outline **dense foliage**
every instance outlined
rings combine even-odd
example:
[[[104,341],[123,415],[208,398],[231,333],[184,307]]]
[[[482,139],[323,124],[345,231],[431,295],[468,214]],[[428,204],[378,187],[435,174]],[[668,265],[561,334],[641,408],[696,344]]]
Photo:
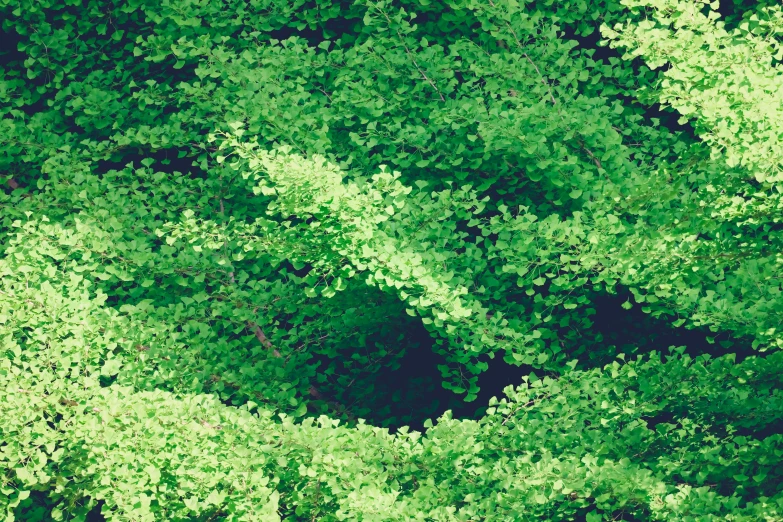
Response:
[[[783,11],[771,1],[734,0],[727,5],[691,0],[123,0],[0,0],[0,183],[0,508],[4,520],[288,520],[511,521],[524,520],[783,520],[783,297],[781,293],[783,177]],[[503,395],[481,403],[499,367],[514,380]],[[707,342],[670,346],[694,331]]]

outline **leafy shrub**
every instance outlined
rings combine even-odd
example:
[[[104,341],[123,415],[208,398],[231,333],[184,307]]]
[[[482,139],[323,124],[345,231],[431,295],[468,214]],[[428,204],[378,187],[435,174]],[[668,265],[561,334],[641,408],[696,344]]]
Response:
[[[0,67],[0,327],[0,504],[5,520],[81,520],[99,513],[108,520],[749,520],[783,520],[783,420],[780,256],[783,182],[783,12],[772,3],[719,5],[685,0],[526,0],[188,1],[0,0],[4,50]],[[622,344],[596,325],[598,302],[617,295],[648,319],[637,342]],[[456,419],[451,412],[477,400],[489,370],[515,367],[516,381],[472,416]],[[700,331],[713,346],[667,346],[667,331]],[[434,372],[391,383],[414,365],[431,365]],[[663,125],[660,117],[677,112],[679,125]]]

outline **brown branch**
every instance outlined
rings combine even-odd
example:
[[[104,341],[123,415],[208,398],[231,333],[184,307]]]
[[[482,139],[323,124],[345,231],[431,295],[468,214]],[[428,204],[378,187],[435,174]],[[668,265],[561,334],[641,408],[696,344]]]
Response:
[[[309,395],[316,400],[322,401],[329,405],[332,409],[338,413],[345,414],[350,420],[355,421],[356,419],[345,406],[335,401],[329,400],[316,386],[311,384],[308,390]],[[282,358],[281,353],[275,348],[261,329],[258,324],[257,324],[249,320],[248,325],[254,333],[255,337],[259,340],[264,347],[272,351],[273,356],[277,358]]]
[[[415,59],[412,53],[405,43],[404,38],[400,32],[396,29],[396,34],[397,34],[407,54],[411,60],[418,71],[422,76],[433,88],[437,93],[441,101],[445,102],[445,98],[439,90],[435,83],[428,77],[418,64]],[[386,13],[385,11],[378,9],[383,15],[391,27],[392,21]]]
[[[593,155],[593,153],[583,145],[582,146],[583,149],[593,161],[599,169],[603,168],[601,163],[599,159]]]
[[[274,357],[278,358],[282,357],[281,353],[275,348],[258,325],[253,322],[249,322],[248,324],[253,331],[256,337],[261,343],[264,347],[272,351]]]
[[[437,93],[441,101],[445,102],[445,98],[439,90],[435,83],[428,77],[418,64],[413,56],[413,55],[403,41],[403,46],[414,65],[422,76],[433,88]],[[397,31],[398,36],[402,39],[402,35]]]
[[[542,74],[537,66],[523,49],[525,48],[521,43],[515,32],[508,21],[504,21],[507,27],[511,33],[520,49],[523,55],[527,60],[534,68],[539,76],[542,82],[548,90],[553,105],[557,104],[556,100],[552,92],[551,87]],[[490,0],[489,1],[490,6],[494,8],[497,6]]]
[[[525,404],[513,410],[505,419],[501,424],[501,426],[504,426],[520,409],[530,407],[534,405],[535,404],[535,400],[531,400]]]
[[[320,400],[325,401],[325,399],[322,393],[313,385],[311,385],[308,390],[310,395],[317,400]]]

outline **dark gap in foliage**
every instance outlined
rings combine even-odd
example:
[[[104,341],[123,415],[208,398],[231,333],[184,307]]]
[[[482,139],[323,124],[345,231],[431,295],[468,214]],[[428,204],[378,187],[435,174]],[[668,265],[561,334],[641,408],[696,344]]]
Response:
[[[762,428],[754,427],[742,427],[736,428],[735,436],[744,437],[751,437],[757,439],[762,440],[775,435],[779,435],[783,434],[783,419],[779,419],[765,424]]]
[[[172,148],[160,149],[153,151],[148,151],[139,146],[118,151],[109,158],[97,161],[95,170],[99,173],[103,173],[113,170],[123,170],[131,162],[134,169],[143,168],[142,160],[152,158],[155,162],[149,167],[156,171],[161,171],[186,175],[192,179],[206,179],[206,173],[199,167],[193,164],[197,159],[191,155],[179,156],[182,151]]]
[[[106,518],[102,515],[101,511],[105,503],[103,500],[99,500],[97,504],[89,511],[85,519],[85,522],[105,522]]]
[[[494,397],[501,399],[505,397],[504,390],[509,386],[516,387],[522,384],[522,378],[535,371],[532,366],[524,365],[519,366],[510,364],[503,359],[503,354],[497,354],[494,359],[488,361],[488,369],[479,376],[479,383],[480,390],[476,400],[470,403],[464,403],[458,408],[454,409],[454,417],[478,419],[485,414],[490,399]]]
[[[16,31],[10,30],[5,30],[0,27],[0,67],[5,67],[11,64],[24,61],[26,57],[25,53],[18,50],[18,46],[23,40],[21,36]]]
[[[355,17],[350,16],[346,13],[347,16],[343,17],[330,19],[323,23],[322,36],[324,40],[339,40],[355,38],[356,35],[362,32],[364,28],[364,24],[361,18],[357,16]]]
[[[569,25],[561,26],[562,36],[562,40],[573,40],[577,42],[579,48],[586,50],[595,50],[591,57],[594,60],[608,62],[610,58],[615,58],[620,59],[622,55],[621,52],[607,45],[603,46],[598,45],[604,38],[597,27],[590,34],[586,35],[580,34],[576,32],[576,27]]]
[[[511,365],[504,361],[501,354],[488,361],[489,368],[479,376],[480,391],[476,400],[469,403],[439,385],[441,378],[437,366],[445,361],[432,350],[433,340],[422,324],[416,322],[406,333],[406,341],[418,347],[408,350],[401,360],[400,369],[378,376],[376,383],[391,394],[400,397],[392,407],[396,413],[383,418],[395,418],[400,422],[387,425],[392,430],[404,425],[419,431],[423,430],[423,422],[428,418],[435,419],[447,410],[452,410],[454,418],[477,419],[484,414],[491,397],[503,398],[505,387],[521,385],[523,377],[535,371],[533,367]],[[737,361],[756,354],[747,340],[737,340],[732,347],[722,347],[719,341],[727,336],[721,337],[705,329],[689,329],[682,327],[673,327],[668,320],[653,317],[642,311],[638,304],[629,310],[623,309],[622,304],[633,299],[630,293],[619,293],[615,295],[597,295],[591,304],[597,310],[593,318],[593,327],[602,338],[601,344],[605,349],[597,357],[583,356],[578,359],[589,368],[599,367],[611,362],[621,353],[631,356],[646,354],[655,351],[666,357],[670,346],[685,346],[685,353],[693,357],[705,354],[716,357],[735,352]],[[671,423],[676,419],[671,413],[664,412],[647,420],[651,427],[661,423]],[[436,387],[427,387],[427,393],[411,393],[411,386],[436,383]],[[422,416],[421,411],[438,411],[433,417]],[[708,341],[709,336],[717,339],[713,344]],[[373,424],[383,419],[367,419]],[[423,406],[422,401],[429,401],[428,407]]]
[[[154,159],[155,163],[152,166],[156,171],[177,172],[187,176],[191,179],[207,179],[207,174],[203,169],[196,165],[197,158],[192,155],[186,155],[179,157],[181,152],[187,152],[174,149],[159,149],[146,155],[145,157]]]
[[[710,6],[705,5],[702,9],[702,13],[706,15],[710,11],[715,11],[720,14],[720,15],[724,21],[734,18],[737,13],[737,3],[743,4],[744,0],[720,0],[718,9],[715,9]],[[757,2],[752,2],[753,4],[757,4]]]
[[[164,169],[171,172],[179,172],[193,177],[194,176],[205,178],[206,176],[202,174],[202,169],[194,165],[196,159],[194,156],[188,155],[186,151],[179,151],[175,149],[162,149],[146,156],[153,158],[160,169]],[[183,155],[180,153],[186,153]]]
[[[690,120],[682,124],[678,121],[681,116],[677,111],[671,108],[662,106],[659,102],[645,108],[644,116],[649,121],[658,120],[662,126],[674,133],[681,132],[696,140],[697,134]]]
[[[655,430],[657,425],[662,424],[677,424],[677,417],[673,413],[666,411],[660,411],[657,415],[650,417],[642,417],[641,419],[647,422],[648,429]]]
[[[101,375],[100,377],[99,375],[99,380],[100,386],[104,388],[112,386],[117,380],[117,375],[111,376],[107,376]]]
[[[345,17],[333,18],[328,19],[319,23],[314,27],[312,25],[300,28],[295,27],[293,23],[271,31],[267,31],[266,34],[269,38],[280,41],[284,41],[292,37],[297,37],[306,40],[310,46],[315,47],[325,41],[344,40],[353,41],[364,26],[361,18],[346,16]]]
[[[433,341],[420,320],[405,317],[410,320],[403,319],[400,326],[405,335],[402,340],[396,341],[390,338],[383,339],[376,335],[368,336],[365,343],[370,346],[377,342],[391,347],[392,343],[400,343],[403,347],[404,353],[398,361],[399,365],[396,369],[382,368],[378,373],[358,376],[359,381],[338,399],[350,410],[361,409],[370,411],[369,415],[359,414],[358,418],[365,418],[371,424],[394,430],[402,426],[409,426],[414,429],[422,430],[425,419],[439,415],[442,410],[448,409],[444,404],[452,406],[459,404],[460,400],[457,396],[441,387],[441,377],[436,365],[446,362],[432,350]],[[316,354],[313,359],[320,361],[325,366],[335,362]]]
[[[52,520],[49,516],[54,503],[50,498],[47,491],[38,491],[33,489],[30,493],[29,497],[21,501],[19,505],[14,509],[14,513],[19,521],[33,521]]]
[[[461,402],[460,398],[450,391],[441,386],[441,376],[437,366],[446,362],[442,357],[433,351],[434,341],[420,320],[411,320],[405,331],[405,341],[409,346],[405,354],[400,360],[399,368],[392,371],[383,371],[375,377],[373,383],[379,392],[378,398],[389,400],[386,404],[378,400],[379,409],[388,408],[388,412],[377,411],[378,417],[367,419],[371,424],[388,427],[392,431],[402,426],[409,426],[412,430],[423,431],[423,422],[430,418],[437,418],[444,411],[458,406]],[[392,419],[391,423],[383,422]]]
[[[307,41],[308,45],[315,47],[320,43],[327,39],[324,34],[324,30],[320,28],[312,29],[307,27],[299,29],[290,26],[286,26],[280,29],[269,31],[266,33],[270,39],[281,41],[287,40],[293,37],[301,38]]]
[[[615,295],[606,294],[595,297],[592,303],[596,310],[596,314],[592,318],[595,328],[603,337],[602,345],[607,346],[616,346],[616,353],[624,353],[628,355],[643,354],[654,350],[666,355],[670,346],[686,346],[685,353],[693,357],[705,354],[715,357],[735,353],[738,362],[750,355],[758,354],[751,348],[749,340],[733,339],[732,346],[726,347],[722,346],[721,341],[730,341],[728,334],[716,334],[706,329],[690,329],[672,326],[670,322],[662,318],[656,318],[644,312],[639,304],[634,304],[630,310],[623,309],[622,305],[627,302],[633,303],[633,298],[630,292],[620,292]],[[711,337],[715,342],[710,342]]]

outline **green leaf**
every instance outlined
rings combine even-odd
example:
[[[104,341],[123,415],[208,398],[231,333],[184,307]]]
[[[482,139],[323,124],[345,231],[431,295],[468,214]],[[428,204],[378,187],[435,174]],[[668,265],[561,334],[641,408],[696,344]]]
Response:
[[[148,475],[152,484],[156,484],[160,482],[161,474],[159,469],[153,466],[146,466],[145,471]]]

